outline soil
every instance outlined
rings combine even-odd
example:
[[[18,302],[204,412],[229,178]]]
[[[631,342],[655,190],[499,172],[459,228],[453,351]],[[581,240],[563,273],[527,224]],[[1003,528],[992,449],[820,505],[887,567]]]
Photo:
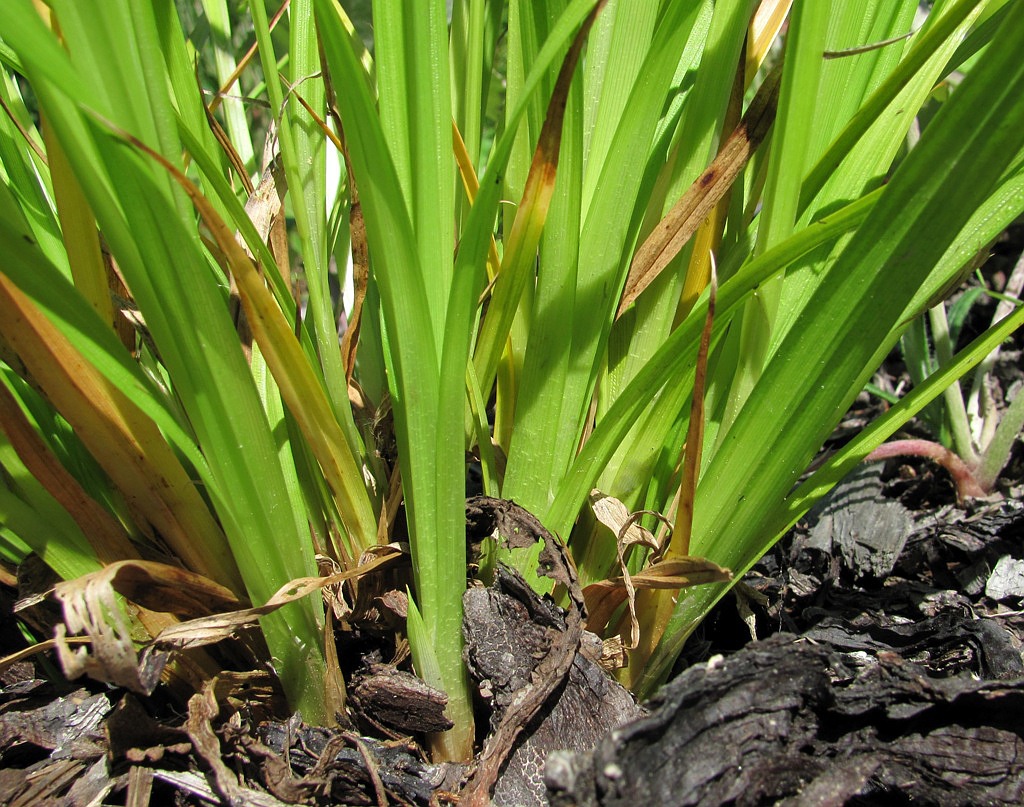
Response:
[[[601,670],[601,643],[582,630],[582,601],[571,565],[533,517],[510,503],[476,497],[467,503],[470,534],[498,533],[513,541],[547,540],[543,565],[570,593],[567,611],[539,598],[513,572],[501,571],[491,587],[470,589],[466,596],[467,661],[480,695],[481,754],[471,767],[428,765],[417,732],[443,728],[443,697],[409,674],[384,641],[350,680],[350,726],[323,730],[284,715],[273,677],[256,670],[222,676],[185,703],[160,690],[148,699],[85,679],[67,683],[43,654],[0,671],[0,805],[388,804],[625,805],[657,800],[666,805],[1024,804],[1024,549],[1023,462],[1019,444],[994,498],[960,504],[945,473],[922,461],[891,461],[859,468],[766,556],[689,640],[671,681],[652,702],[639,706]],[[14,590],[1,585],[0,656],[25,646],[9,614]],[[840,443],[871,417],[878,405],[864,398],[833,436]],[[1021,376],[1018,343],[999,367],[999,389],[1008,390]],[[887,365],[884,385],[898,386],[902,370],[895,355]],[[402,606],[377,598],[378,611],[400,616]]]

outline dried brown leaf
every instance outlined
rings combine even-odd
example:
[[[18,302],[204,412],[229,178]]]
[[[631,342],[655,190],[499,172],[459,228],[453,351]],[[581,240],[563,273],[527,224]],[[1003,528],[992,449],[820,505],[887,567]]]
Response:
[[[664,560],[651,566],[639,574],[633,576],[634,585],[638,588],[665,589],[676,589],[716,582],[726,582],[732,580],[732,571],[704,558],[685,556]],[[612,579],[613,584],[618,582]]]
[[[703,558],[685,556],[661,561],[634,575],[617,577],[591,584],[583,590],[588,616],[588,629],[597,632],[602,631],[617,610],[628,597],[627,578],[633,589],[677,589],[717,582],[725,582],[732,579],[731,571]]]
[[[211,770],[217,791],[230,804],[243,804],[240,784],[237,776],[225,763],[222,756],[220,742],[213,729],[212,720],[217,716],[219,709],[211,683],[204,687],[203,691],[192,696],[188,704],[188,717],[184,726],[197,754],[202,757]]]
[[[616,315],[617,319],[672,261],[727,192],[769,130],[775,115],[781,70],[776,69],[765,80],[739,125],[728,138],[711,164],[695,181],[652,232],[636,252],[629,271]]]
[[[151,561],[127,560],[110,564],[95,575],[108,581],[115,591],[134,603],[150,610],[173,614],[180,617],[197,617],[245,604],[230,590],[210,579],[179,567]],[[77,581],[68,581],[57,585],[58,590],[71,586]]]
[[[654,535],[635,520],[621,501],[594,488],[590,494],[590,503],[596,518],[602,524],[609,528],[623,547],[638,545],[657,550],[659,547]]]
[[[390,551],[363,565],[326,577],[307,577],[293,580],[283,586],[263,605],[191,620],[165,629],[154,641],[155,646],[166,648],[172,647],[180,649],[201,646],[221,641],[235,635],[239,630],[256,624],[259,618],[274,611],[287,604],[329,586],[360,577],[399,562],[403,556],[398,547],[392,546]]]
[[[278,159],[271,159],[264,170],[259,186],[252,191],[245,204],[245,210],[260,237],[264,242],[268,241],[273,224],[280,216],[287,187],[287,182],[282,165]],[[255,260],[253,253],[239,236],[238,241],[249,256]]]
[[[602,641],[602,648],[601,655],[598,661],[599,665],[603,669],[609,672],[624,667],[628,662],[628,655],[620,635],[615,635]]]
[[[362,576],[398,561],[402,554],[396,546],[390,551],[363,565],[328,577],[299,578],[285,585],[263,606],[235,610],[227,613],[201,617],[166,627],[148,647],[137,654],[123,605],[116,599],[119,594],[149,609],[179,614],[208,614],[217,607],[236,607],[240,602],[230,591],[207,579],[176,567],[145,561],[124,561],[109,565],[99,572],[56,584],[54,594],[63,607],[64,623],[57,626],[54,640],[59,660],[68,678],[73,679],[83,674],[144,694],[152,693],[168,658],[163,650],[201,647],[233,636],[243,628],[256,624],[258,618],[274,611],[286,604],[328,586]],[[73,648],[68,634],[85,633],[91,641],[90,645]]]
[[[145,651],[140,655],[136,653],[126,613],[111,584],[111,575],[105,570],[58,584],[53,593],[63,606],[64,623],[56,625],[54,638],[58,659],[66,676],[72,680],[84,674],[149,696],[155,688],[167,659],[166,654]],[[66,638],[69,633],[87,633],[92,645],[73,648]]]
[[[642,515],[653,515],[673,530],[672,524],[662,515],[654,511],[644,510],[630,513],[622,502],[595,489],[591,491],[590,500],[596,518],[616,535],[617,559],[623,583],[622,597],[608,597],[594,613],[589,611],[588,629],[596,633],[602,632],[615,609],[625,600],[628,605],[630,624],[630,642],[627,649],[633,649],[638,645],[640,628],[636,612],[636,593],[626,559],[626,549],[633,545],[645,546],[655,551],[650,560],[657,561],[662,549],[652,533],[638,523]]]

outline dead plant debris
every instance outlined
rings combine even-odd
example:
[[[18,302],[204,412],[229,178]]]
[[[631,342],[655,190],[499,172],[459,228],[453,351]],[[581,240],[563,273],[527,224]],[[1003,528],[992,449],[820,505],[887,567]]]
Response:
[[[762,803],[841,804],[911,797],[925,804],[1016,804],[1024,799],[1024,735],[1018,716],[1024,712],[1024,599],[1013,574],[1023,560],[1024,506],[1016,496],[995,502],[918,511],[894,498],[907,488],[899,476],[887,481],[876,465],[850,478],[744,579],[743,612],[727,600],[691,640],[680,666],[686,668],[645,711],[599,667],[603,644],[583,628],[583,596],[559,542],[515,503],[477,497],[466,503],[471,541],[494,535],[517,547],[543,542],[541,566],[566,593],[567,610],[536,594],[517,572],[499,566],[492,586],[466,592],[466,655],[490,732],[474,767],[428,764],[415,736],[443,721],[443,698],[409,673],[402,651],[370,653],[351,680],[348,707],[358,726],[378,738],[305,725],[298,716],[282,719],[282,700],[271,673],[261,670],[222,672],[185,706],[158,688],[150,697],[88,681],[77,688],[39,678],[41,656],[9,665],[0,682],[0,804],[357,805],[523,804],[610,805],[657,799],[674,804]],[[368,585],[365,594],[379,607],[391,591]],[[389,619],[400,618],[401,608],[388,608]]]

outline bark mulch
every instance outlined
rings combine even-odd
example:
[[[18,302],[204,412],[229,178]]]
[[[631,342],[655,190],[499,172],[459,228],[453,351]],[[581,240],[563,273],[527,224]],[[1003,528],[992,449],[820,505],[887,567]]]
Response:
[[[754,569],[689,642],[674,678],[653,701],[640,707],[599,668],[600,643],[580,629],[580,598],[568,612],[538,598],[514,572],[499,572],[493,587],[467,591],[467,656],[480,696],[484,750],[475,767],[429,765],[411,733],[440,719],[443,701],[406,672],[371,658],[351,689],[355,727],[330,730],[267,717],[275,702],[273,679],[251,672],[221,681],[182,705],[88,682],[71,684],[43,674],[42,662],[24,662],[4,672],[0,694],[0,803],[9,805],[398,804],[610,805],[658,800],[664,804],[1024,804],[1024,505],[1017,489],[997,502],[920,508],[923,483],[868,465],[844,483]],[[475,498],[470,504],[471,526],[532,541],[543,529],[512,504]],[[552,541],[541,559],[554,577],[572,589],[575,575]]]

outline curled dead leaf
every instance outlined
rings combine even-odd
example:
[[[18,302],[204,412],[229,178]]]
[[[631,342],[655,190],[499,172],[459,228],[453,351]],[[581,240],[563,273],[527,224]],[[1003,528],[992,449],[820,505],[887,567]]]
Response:
[[[219,794],[230,804],[240,804],[244,802],[238,777],[223,760],[220,741],[213,727],[213,722],[219,711],[213,682],[208,682],[201,692],[197,693],[190,698],[188,705],[188,717],[184,725],[186,731],[196,752],[208,765],[213,776],[213,782]]]
[[[186,617],[209,614],[217,609],[236,608],[243,603],[227,588],[203,576],[178,567],[150,561],[126,560],[110,564],[98,572],[55,584],[53,594],[63,608],[64,623],[56,625],[54,643],[58,658],[67,677],[73,679],[83,674],[147,695],[151,693],[159,680],[167,660],[166,654],[150,648],[137,652],[124,602],[118,601],[118,595],[147,611]],[[91,640],[88,644],[72,648],[73,641],[68,635],[83,633]]]
[[[679,589],[697,585],[719,582],[729,582],[733,576],[731,571],[705,558],[686,556],[665,560],[651,566],[639,574],[633,576],[634,585],[638,588],[661,589]],[[619,585],[619,578],[597,584],[609,583]]]
[[[113,575],[108,569],[58,584],[53,592],[63,607],[64,623],[56,625],[54,638],[58,659],[67,678],[72,680],[86,674],[98,680],[121,686],[139,694],[150,695],[155,688],[167,659],[166,654],[151,652],[136,653],[124,604],[118,600],[111,582]],[[70,633],[87,633],[92,644],[73,648],[66,637]]]
[[[602,669],[610,672],[611,671],[625,667],[628,662],[628,655],[620,635],[616,635],[602,640],[602,651],[598,662]]]
[[[626,559],[626,550],[633,545],[645,546],[653,551],[649,559],[653,564],[659,560],[664,548],[650,531],[638,523],[642,515],[652,515],[664,523],[670,532],[674,531],[673,525],[665,516],[654,511],[643,510],[630,513],[621,501],[594,488],[590,495],[590,502],[596,518],[615,534],[618,565],[621,573],[623,599],[616,599],[614,609],[625,599],[628,605],[631,633],[630,644],[625,649],[635,649],[639,641],[639,623],[636,613],[636,592]],[[592,613],[587,628],[597,633],[604,628],[611,616],[609,611],[598,629]]]
[[[594,488],[590,494],[590,503],[597,520],[611,530],[623,547],[639,545],[658,550],[660,546],[652,533],[637,522],[640,514],[649,514],[649,510],[631,514],[621,501]]]
[[[59,583],[54,588],[54,595],[63,607],[64,623],[57,626],[54,640],[59,660],[68,678],[73,679],[83,674],[148,695],[155,688],[167,659],[166,650],[198,647],[230,638],[243,628],[257,624],[258,619],[295,600],[347,580],[360,577],[399,561],[403,555],[397,546],[380,548],[376,558],[365,564],[327,577],[298,578],[284,585],[262,606],[238,609],[240,601],[227,589],[203,577],[179,568],[148,561],[120,561],[92,574]],[[180,616],[205,614],[197,618],[166,627],[141,653],[136,651],[126,610],[118,595],[154,611],[170,612]],[[69,634],[85,633],[92,642],[73,649]],[[234,607],[231,612],[209,615],[218,607]]]
[[[661,561],[649,567],[639,574],[612,578],[589,585],[583,591],[588,616],[587,629],[600,634],[605,628],[617,610],[628,598],[627,580],[633,589],[680,589],[692,586],[718,582],[726,582],[732,579],[732,571],[703,558],[684,556]],[[639,627],[634,620],[631,624],[631,639],[635,640]],[[635,620],[635,614],[631,612],[631,619]]]
[[[263,605],[195,619],[167,628],[153,641],[157,647],[180,649],[203,646],[229,638],[245,627],[256,625],[259,618],[273,612],[285,605],[313,593],[348,580],[358,578],[399,562],[404,556],[398,546],[381,547],[378,556],[369,562],[327,577],[313,577],[299,578],[286,583]]]
[[[108,580],[113,589],[127,599],[147,609],[187,618],[205,615],[221,610],[238,607],[246,604],[227,588],[206,577],[176,566],[151,561],[135,560],[113,562],[96,575]],[[68,581],[57,585],[57,590],[67,587],[76,581]]]

